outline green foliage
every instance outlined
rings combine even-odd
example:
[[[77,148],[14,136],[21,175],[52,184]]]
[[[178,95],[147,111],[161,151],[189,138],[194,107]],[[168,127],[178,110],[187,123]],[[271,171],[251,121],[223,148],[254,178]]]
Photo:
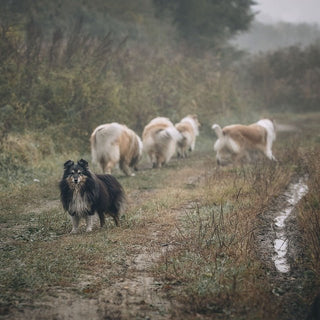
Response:
[[[221,72],[219,65],[220,59],[210,55],[200,60],[185,56],[171,46],[162,46],[156,54],[151,46],[145,44],[138,47],[128,43],[124,37],[120,42],[110,32],[103,36],[94,36],[85,31],[84,21],[80,19],[74,24],[72,33],[63,32],[60,28],[52,31],[50,40],[43,39],[44,30],[35,20],[28,21],[24,34],[14,27],[4,32],[0,44],[3,49],[3,58],[0,63],[0,92],[1,102],[0,113],[6,115],[0,119],[3,125],[1,134],[2,140],[11,132],[17,131],[22,132],[27,129],[38,131],[55,127],[57,132],[49,134],[66,136],[61,140],[54,139],[61,149],[65,140],[71,138],[82,142],[82,147],[87,149],[89,136],[94,128],[102,123],[116,121],[126,124],[141,133],[145,124],[152,118],[159,115],[170,117],[173,121],[178,121],[187,114],[193,112],[206,119],[209,126],[211,117],[242,104],[230,82],[234,76],[227,72]]]

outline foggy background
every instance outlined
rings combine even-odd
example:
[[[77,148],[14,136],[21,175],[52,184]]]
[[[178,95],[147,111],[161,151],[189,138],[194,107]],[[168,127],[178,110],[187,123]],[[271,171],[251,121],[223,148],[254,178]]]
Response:
[[[253,6],[253,10],[258,12],[256,19],[261,22],[266,23],[286,22],[291,23],[315,23],[319,24],[320,20],[320,2],[317,0],[257,0],[255,5]]]
[[[118,0],[76,0],[62,1],[36,0],[32,1],[6,0],[0,2],[0,151],[13,144],[7,143],[13,135],[31,133],[38,139],[37,131],[45,132],[46,140],[53,144],[42,152],[69,150],[70,140],[76,139],[82,142],[77,145],[87,151],[89,137],[93,129],[100,124],[114,121],[126,124],[140,135],[146,123],[156,116],[166,116],[176,123],[188,114],[195,113],[203,124],[202,132],[211,136],[211,123],[250,123],[263,116],[272,116],[277,112],[311,112],[319,110],[320,98],[320,33],[318,21],[319,7],[318,1],[268,0],[261,1],[244,0],[239,1],[207,0]]]
[[[241,49],[247,50],[253,53],[281,48],[297,44],[304,46],[308,45],[316,41],[320,38],[320,30],[319,26],[320,20],[320,2],[317,0],[308,0],[304,1],[296,0],[257,0],[255,5],[251,6],[256,15],[255,19],[248,32],[243,33],[237,37],[231,42]]]

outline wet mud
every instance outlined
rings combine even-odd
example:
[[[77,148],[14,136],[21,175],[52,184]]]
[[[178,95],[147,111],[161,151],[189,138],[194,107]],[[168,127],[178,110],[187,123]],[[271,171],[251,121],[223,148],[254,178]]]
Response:
[[[256,251],[266,270],[273,288],[272,293],[278,297],[282,312],[277,319],[286,320],[297,320],[306,319],[310,308],[307,302],[305,293],[308,288],[312,288],[312,278],[305,266],[306,257],[299,227],[296,207],[308,190],[306,183],[307,177],[300,177],[294,179],[289,185],[286,191],[274,200],[272,204],[266,212],[261,213],[259,217],[256,235],[257,246]]]

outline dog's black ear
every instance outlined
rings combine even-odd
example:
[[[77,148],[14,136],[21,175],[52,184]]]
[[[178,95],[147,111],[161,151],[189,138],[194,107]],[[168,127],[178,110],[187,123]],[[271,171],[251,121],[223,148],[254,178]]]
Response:
[[[65,162],[64,165],[64,170],[65,170],[71,167],[74,163],[72,160],[69,160]]]
[[[78,165],[86,169],[88,169],[88,162],[86,160],[82,159],[81,158],[78,162]]]

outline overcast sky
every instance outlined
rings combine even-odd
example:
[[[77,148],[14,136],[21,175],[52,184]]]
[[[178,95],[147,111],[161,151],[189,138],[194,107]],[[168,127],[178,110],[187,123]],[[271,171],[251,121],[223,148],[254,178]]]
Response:
[[[256,16],[257,20],[264,22],[269,23],[280,21],[295,23],[309,22],[310,23],[316,23],[320,24],[320,0],[255,0],[257,5],[253,7],[254,11],[259,11],[260,13]]]

